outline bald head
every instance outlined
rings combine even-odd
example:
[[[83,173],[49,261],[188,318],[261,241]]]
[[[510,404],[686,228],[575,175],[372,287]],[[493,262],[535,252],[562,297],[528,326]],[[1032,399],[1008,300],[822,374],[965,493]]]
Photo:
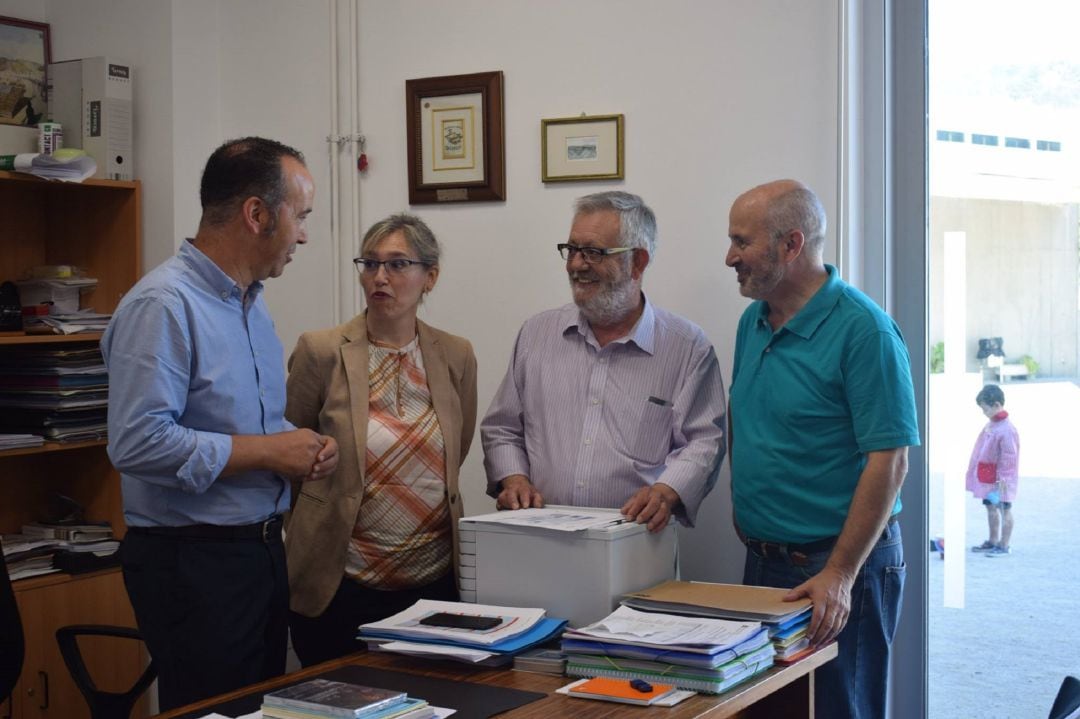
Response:
[[[800,231],[805,239],[805,248],[816,257],[820,257],[823,251],[827,222],[823,206],[814,192],[801,182],[790,179],[782,179],[763,184],[749,190],[738,197],[732,207],[732,211],[746,212],[763,219],[765,228],[774,242],[794,230]]]

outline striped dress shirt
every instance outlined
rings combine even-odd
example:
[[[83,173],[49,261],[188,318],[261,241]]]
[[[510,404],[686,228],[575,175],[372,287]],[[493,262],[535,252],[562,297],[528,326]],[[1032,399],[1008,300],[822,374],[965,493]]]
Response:
[[[574,303],[529,318],[519,332],[507,372],[480,427],[489,495],[497,496],[501,480],[516,473],[526,475],[549,504],[618,508],[640,488],[662,481],[676,491],[683,502],[675,517],[692,527],[700,503],[713,486],[725,451],[725,395],[715,350],[699,326],[651,304],[646,297],[643,314],[629,335],[602,348]]]

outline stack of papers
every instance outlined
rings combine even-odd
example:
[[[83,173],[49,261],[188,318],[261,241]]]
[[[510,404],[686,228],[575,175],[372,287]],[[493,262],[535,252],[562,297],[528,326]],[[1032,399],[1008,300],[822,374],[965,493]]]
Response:
[[[786,603],[783,598],[790,590],[775,588],[700,582],[670,581],[649,589],[626,595],[622,602],[624,606],[650,611],[664,612],[692,616],[732,619],[747,619],[759,621],[767,628],[776,650],[776,663],[791,664],[812,652],[807,634],[813,606],[808,598]]]
[[[112,315],[97,313],[90,309],[72,312],[39,316],[24,316],[24,329],[29,333],[40,332],[58,334],[76,334],[92,332],[104,332]]]
[[[96,162],[93,158],[85,154],[73,157],[62,159],[49,155],[34,153],[23,153],[15,155],[0,155],[0,169],[28,173],[42,178],[73,182],[80,182],[93,176],[97,170]]]
[[[92,525],[65,526],[64,531],[58,531],[47,525],[32,526],[25,525],[22,533],[3,535],[0,539],[11,579],[21,579],[57,571],[76,573],[92,571],[118,564],[116,554],[120,543],[113,538],[109,526]],[[90,531],[86,532],[80,531],[84,526]]]
[[[0,451],[5,450],[22,448],[37,447],[44,445],[44,439],[42,436],[33,434],[8,434],[0,433]]]
[[[736,621],[645,612],[622,606],[602,621],[577,630],[571,629],[563,634],[562,649],[567,655],[567,674],[571,676],[604,677],[668,682],[679,688],[710,693],[721,693],[772,666],[775,652],[766,628],[758,621]]]
[[[97,285],[98,279],[83,277],[67,277],[65,278],[31,279],[16,282],[19,292],[20,301],[23,307],[42,304],[49,304],[49,314],[59,314],[78,313],[80,306],[80,293],[91,289]]]
[[[503,511],[467,517],[470,523],[496,524],[511,526],[518,526],[567,532],[577,532],[620,524],[630,521],[609,509],[593,509],[577,507],[547,507],[516,510],[511,512]]]
[[[421,600],[409,608],[381,621],[361,625],[359,636],[371,649],[424,657],[451,659],[484,666],[499,666],[511,663],[516,654],[550,640],[566,626],[566,620],[545,617],[545,610],[536,608],[518,608],[445,601]],[[481,618],[481,623],[495,623],[488,628],[469,628],[465,626],[438,626],[422,623],[436,617],[451,617],[455,615],[471,619]]]
[[[107,435],[107,399],[108,377],[99,346],[61,349],[23,346],[13,348],[0,357],[0,425],[0,431],[17,432],[39,435],[50,441],[66,442],[102,439]]]

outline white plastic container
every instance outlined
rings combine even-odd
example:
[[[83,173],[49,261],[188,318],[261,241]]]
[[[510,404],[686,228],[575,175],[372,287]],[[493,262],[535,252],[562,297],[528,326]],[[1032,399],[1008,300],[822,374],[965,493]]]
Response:
[[[676,577],[676,533],[673,521],[660,533],[650,534],[644,525],[625,523],[598,529],[570,532],[475,522],[466,517],[459,520],[461,600],[476,603],[524,607],[543,607],[549,616],[568,620],[571,626],[580,627],[602,619],[617,607],[622,594],[642,590]],[[611,510],[614,519],[619,517],[618,510]]]

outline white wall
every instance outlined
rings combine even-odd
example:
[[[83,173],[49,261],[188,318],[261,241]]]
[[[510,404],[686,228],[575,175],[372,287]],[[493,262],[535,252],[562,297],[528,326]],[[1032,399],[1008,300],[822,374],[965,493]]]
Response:
[[[553,248],[567,233],[574,196],[614,187],[641,194],[658,214],[661,242],[644,284],[652,300],[699,323],[714,343],[728,378],[735,327],[745,302],[737,293],[733,272],[725,267],[727,211],[735,195],[755,184],[786,175],[802,179],[818,191],[832,219],[837,211],[838,0],[764,0],[756,3],[685,0],[504,1],[360,0],[358,64],[361,130],[366,137],[370,169],[359,182],[360,230],[390,212],[407,208],[404,83],[405,79],[500,69],[505,73],[507,202],[410,208],[428,221],[446,246],[442,277],[422,316],[429,322],[472,339],[480,361],[479,405],[485,409],[504,370],[515,333],[526,316],[569,300],[563,266]],[[0,13],[51,22],[56,59],[106,53],[128,58],[136,67],[136,143],[138,174],[144,182],[144,267],[152,267],[170,255],[181,235],[193,233],[198,217],[197,184],[203,161],[220,140],[261,132],[303,149],[318,185],[311,239],[282,278],[269,282],[267,295],[287,352],[301,330],[332,324],[331,274],[337,268],[329,241],[328,167],[325,143],[329,118],[329,0],[0,0]],[[626,114],[626,181],[545,186],[540,182],[539,119],[581,114]],[[688,577],[735,580],[743,557],[731,530],[727,462],[718,486],[705,504],[697,529],[682,536],[684,572]],[[467,510],[476,514],[494,506],[485,496],[478,440],[462,472]]]
[[[735,326],[745,303],[738,295],[733,272],[724,266],[728,207],[737,194],[753,185],[777,177],[796,176],[816,188],[833,217],[836,197],[838,76],[837,3],[833,0],[773,0],[753,3],[634,0],[581,2],[571,0],[439,3],[426,0],[360,0],[360,63],[361,126],[371,164],[360,191],[363,228],[388,213],[407,208],[404,84],[405,79],[502,69],[505,75],[507,202],[410,208],[430,224],[446,247],[442,275],[421,316],[435,325],[470,338],[478,352],[480,407],[486,408],[504,371],[515,333],[526,316],[570,300],[564,270],[553,246],[567,235],[573,197],[613,187],[641,194],[657,213],[661,235],[656,260],[644,277],[651,300],[700,324],[716,346],[725,376],[729,378]],[[626,181],[543,185],[540,181],[540,119],[581,114],[626,114]],[[694,530],[681,538],[685,576],[737,580],[743,553],[730,528],[729,476],[726,467]],[[467,512],[491,511],[493,503],[483,495],[482,455],[475,444],[462,474]]]

